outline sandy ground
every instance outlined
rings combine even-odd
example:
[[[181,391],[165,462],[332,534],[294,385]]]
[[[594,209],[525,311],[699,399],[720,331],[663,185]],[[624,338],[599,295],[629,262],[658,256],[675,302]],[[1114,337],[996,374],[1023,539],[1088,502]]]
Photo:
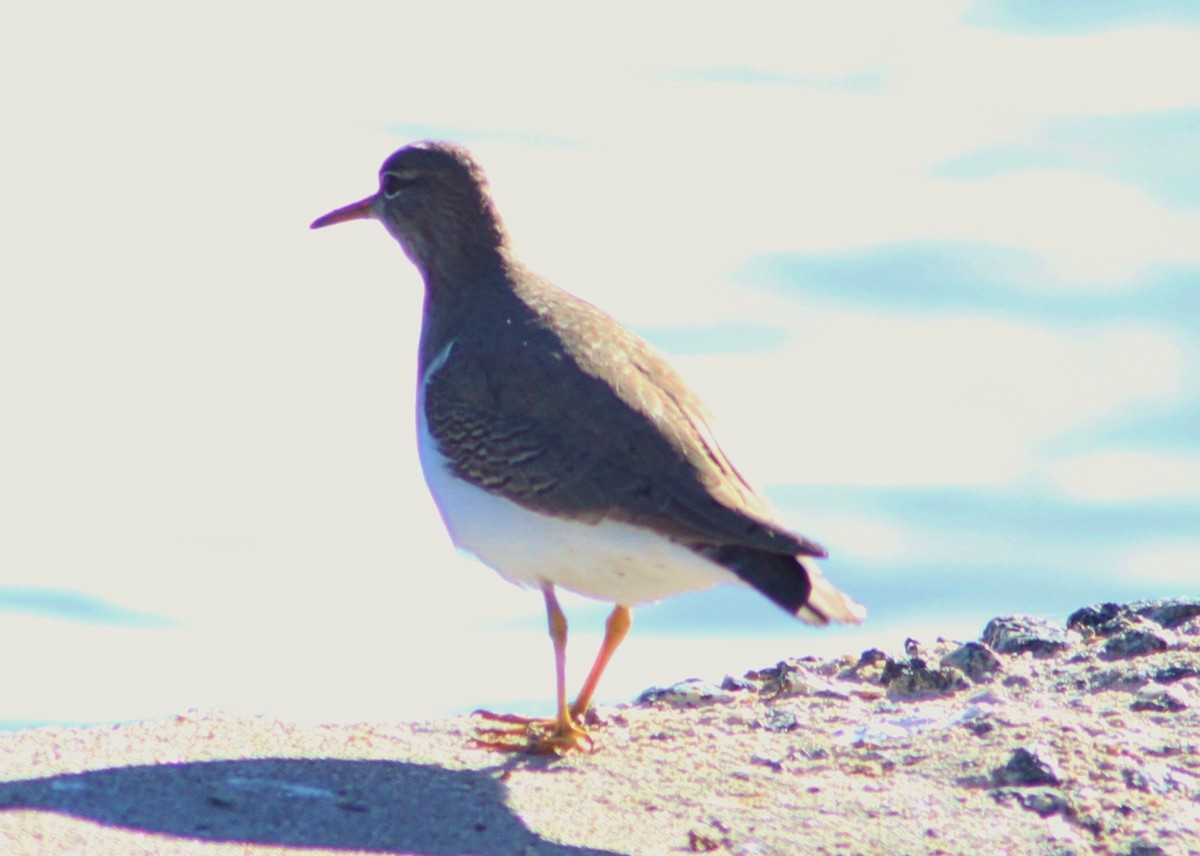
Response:
[[[560,758],[498,753],[471,745],[482,720],[466,717],[423,723],[311,727],[207,712],[152,722],[81,729],[39,729],[0,735],[0,852],[7,854],[418,853],[422,854],[911,853],[1117,854],[1200,853],[1200,601],[1179,601],[1180,609],[1094,611],[1067,631],[1028,632],[1018,624],[993,628],[988,646],[943,641],[898,652],[854,654],[835,661],[791,660],[726,681],[723,687],[684,682],[631,704],[598,711],[594,751]]]

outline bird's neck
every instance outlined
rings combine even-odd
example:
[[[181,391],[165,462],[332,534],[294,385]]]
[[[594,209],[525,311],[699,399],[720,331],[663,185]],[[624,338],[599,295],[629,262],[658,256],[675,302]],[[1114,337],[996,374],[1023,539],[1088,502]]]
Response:
[[[441,292],[455,292],[502,272],[512,264],[511,246],[507,232],[490,196],[477,189],[471,189],[478,192],[464,193],[443,201],[436,207],[424,211],[401,224],[385,220],[385,224],[422,275],[428,292],[436,298]]]
[[[425,298],[419,360],[420,372],[451,342],[468,330],[473,335],[480,335],[479,328],[487,329],[490,324],[516,323],[529,312],[515,292],[514,285],[525,273],[506,249],[492,257],[474,256],[474,266],[448,269],[443,267],[420,268],[425,282]]]

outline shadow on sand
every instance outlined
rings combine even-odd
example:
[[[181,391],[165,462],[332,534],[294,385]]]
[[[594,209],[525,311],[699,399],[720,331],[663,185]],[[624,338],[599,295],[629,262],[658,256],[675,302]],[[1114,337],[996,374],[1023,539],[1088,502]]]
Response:
[[[310,759],[263,759],[201,762],[113,768],[45,778],[0,783],[0,810],[29,809],[64,814],[112,826],[197,840],[396,853],[417,853],[443,855],[520,853],[583,856],[613,856],[611,851],[556,844],[533,833],[505,803],[505,787],[494,775],[398,761]]]

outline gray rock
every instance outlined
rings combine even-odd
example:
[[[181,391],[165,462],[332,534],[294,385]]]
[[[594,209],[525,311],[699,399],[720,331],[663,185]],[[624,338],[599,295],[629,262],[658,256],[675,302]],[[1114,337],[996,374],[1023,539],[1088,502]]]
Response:
[[[1130,706],[1131,710],[1142,711],[1177,712],[1185,710],[1189,707],[1181,693],[1172,688],[1161,686],[1150,686],[1139,690]]]
[[[1153,674],[1153,681],[1162,684],[1170,684],[1186,678],[1200,677],[1200,662],[1196,665],[1180,664],[1159,668]]]
[[[859,659],[853,669],[858,670],[878,663],[885,662],[890,659],[885,652],[877,648],[873,648],[862,652]]]
[[[1130,692],[1140,689],[1151,681],[1150,673],[1141,670],[1126,668],[1112,668],[1098,673],[1090,677],[1087,682],[1087,688],[1092,691],[1116,690]]]
[[[1062,792],[1046,788],[1029,791],[1024,791],[1013,789],[1002,789],[995,792],[993,796],[997,801],[1003,803],[1013,799],[1024,808],[1034,812],[1044,818],[1059,814],[1071,819],[1076,813],[1075,809],[1068,798]]]
[[[1135,614],[1149,619],[1168,629],[1177,627],[1200,615],[1200,597],[1177,597],[1133,602],[1127,608]],[[1196,569],[1199,576],[1200,569]]]
[[[987,735],[995,729],[995,725],[991,720],[991,716],[984,716],[964,720],[961,724],[975,735],[981,737]]]
[[[820,675],[801,670],[795,670],[783,676],[782,680],[777,689],[777,696],[811,696],[846,700],[850,697],[847,692],[842,691],[835,682]]]
[[[1123,624],[1121,619],[1128,613],[1127,608],[1111,602],[1093,604],[1077,610],[1070,615],[1067,622],[1067,629],[1079,631],[1086,636],[1094,635],[1108,636],[1122,629]]]
[[[726,691],[733,692],[754,690],[756,686],[753,682],[745,678],[737,678],[726,674],[719,688]]]
[[[1006,764],[993,770],[992,775],[995,785],[1033,786],[1038,785],[1058,785],[1061,781],[1061,772],[1057,760],[1047,747],[1036,744],[1014,750]]]
[[[744,676],[748,679],[761,682],[761,691],[768,695],[776,695],[786,693],[790,684],[792,675],[800,670],[796,664],[785,661],[780,661],[774,666],[750,671]]]
[[[990,648],[980,642],[968,642],[942,657],[939,663],[940,667],[957,669],[975,683],[991,682],[997,673],[1002,670],[1002,664],[999,658]]]
[[[1067,649],[1070,644],[1069,637],[1064,629],[1048,621],[1029,616],[995,617],[986,626],[980,640],[995,652],[1003,654],[1030,652],[1039,657],[1053,656]]]
[[[1133,627],[1109,638],[1102,647],[1100,657],[1110,660],[1121,659],[1155,653],[1166,650],[1170,647],[1170,640],[1160,631],[1156,631],[1144,622],[1142,626]]]
[[[1137,766],[1123,768],[1121,772],[1127,788],[1134,790],[1165,796],[1181,788],[1182,784],[1177,779],[1169,766],[1161,762],[1147,762]]]
[[[922,658],[911,657],[900,661],[889,660],[881,676],[881,683],[886,685],[889,698],[924,698],[949,695],[971,686],[961,671],[953,668],[930,669]]]
[[[636,700],[637,704],[663,703],[678,707],[696,707],[732,701],[733,696],[714,684],[696,679],[688,679],[669,686],[649,688],[641,693]]]
[[[799,721],[794,713],[785,709],[778,708],[768,710],[764,716],[756,722],[765,730],[777,733],[784,733],[794,730],[800,726]]]

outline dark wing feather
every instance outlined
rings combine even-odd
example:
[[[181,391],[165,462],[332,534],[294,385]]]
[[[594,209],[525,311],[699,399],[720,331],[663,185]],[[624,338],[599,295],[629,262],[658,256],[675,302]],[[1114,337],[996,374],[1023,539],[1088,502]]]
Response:
[[[457,475],[534,510],[594,519],[617,519],[648,525],[685,544],[738,545],[788,555],[825,556],[823,548],[771,521],[765,504],[733,468],[709,434],[699,400],[651,348],[622,327],[615,334],[609,318],[595,308],[540,281],[529,279],[519,282],[519,300],[502,313],[492,308],[476,317],[489,339],[486,359],[467,348],[453,349],[445,364],[426,381],[425,404],[428,427]]]

